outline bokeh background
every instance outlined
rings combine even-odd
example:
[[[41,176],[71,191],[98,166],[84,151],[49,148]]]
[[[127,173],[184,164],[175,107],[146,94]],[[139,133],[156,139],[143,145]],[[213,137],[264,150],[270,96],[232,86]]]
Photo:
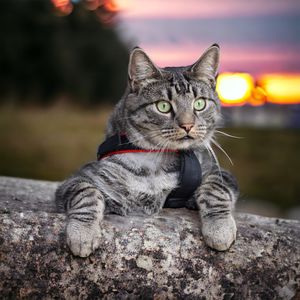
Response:
[[[72,173],[82,164],[94,159],[97,146],[102,140],[106,121],[114,105],[122,95],[126,85],[128,56],[130,49],[137,45],[141,46],[160,67],[188,65],[196,61],[204,50],[216,41],[221,47],[221,64],[217,88],[223,107],[224,122],[223,131],[241,138],[233,138],[220,134],[219,141],[232,159],[233,166],[221,151],[215,149],[223,166],[230,169],[237,177],[242,191],[237,210],[278,217],[300,218],[300,19],[300,2],[296,0],[252,0],[213,0],[209,1],[199,0],[30,0],[1,0],[0,23],[0,175],[50,180],[61,180]]]

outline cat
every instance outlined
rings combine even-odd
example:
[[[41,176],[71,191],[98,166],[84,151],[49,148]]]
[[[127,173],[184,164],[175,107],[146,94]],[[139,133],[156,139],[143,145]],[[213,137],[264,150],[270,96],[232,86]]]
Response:
[[[235,178],[228,172],[220,168],[211,146],[214,141],[214,133],[221,119],[220,104],[216,90],[216,78],[218,70],[220,51],[218,44],[213,44],[203,54],[193,65],[185,67],[172,67],[158,68],[141,48],[137,47],[130,54],[128,70],[128,85],[123,97],[117,104],[108,122],[106,133],[107,138],[126,132],[126,137],[132,145],[149,152],[134,152],[118,153],[87,164],[58,187],[56,194],[56,201],[59,208],[65,210],[67,215],[66,232],[66,241],[74,256],[87,257],[99,247],[101,231],[101,221],[104,215],[111,213],[127,216],[134,213],[149,215],[158,213],[163,207],[167,197],[179,184],[180,163],[177,151],[193,151],[201,164],[202,172],[202,181],[191,197],[199,211],[200,223],[204,240],[209,247],[221,251],[228,250],[236,238],[236,225],[232,214],[238,195],[238,187]]]

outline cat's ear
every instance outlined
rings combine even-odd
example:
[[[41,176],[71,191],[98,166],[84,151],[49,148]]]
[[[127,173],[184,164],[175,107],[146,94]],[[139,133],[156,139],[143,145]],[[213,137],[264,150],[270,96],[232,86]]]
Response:
[[[212,46],[208,48],[200,58],[190,67],[189,72],[191,75],[197,79],[202,80],[208,79],[211,83],[215,84],[215,80],[218,72],[219,62],[220,53],[220,49],[218,44],[213,44]]]
[[[161,71],[155,65],[147,55],[141,48],[137,47],[132,50],[132,51],[130,55],[128,71],[129,82],[131,87],[133,88],[137,85],[141,84],[141,83],[146,81],[150,81],[153,79],[157,79],[162,77]]]

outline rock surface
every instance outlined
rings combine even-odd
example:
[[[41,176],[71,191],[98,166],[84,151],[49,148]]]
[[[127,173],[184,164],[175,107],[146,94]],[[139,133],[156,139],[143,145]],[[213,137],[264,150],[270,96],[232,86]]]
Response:
[[[267,218],[258,216],[241,214],[237,214],[238,236],[236,242],[228,252],[217,252],[206,247],[201,236],[199,220],[197,212],[180,209],[164,209],[159,215],[152,217],[131,216],[126,218],[114,215],[106,216],[103,225],[102,245],[95,254],[86,259],[73,257],[64,242],[64,215],[57,213],[53,202],[56,183],[0,177],[0,299],[167,299],[300,299],[300,222],[288,220]]]

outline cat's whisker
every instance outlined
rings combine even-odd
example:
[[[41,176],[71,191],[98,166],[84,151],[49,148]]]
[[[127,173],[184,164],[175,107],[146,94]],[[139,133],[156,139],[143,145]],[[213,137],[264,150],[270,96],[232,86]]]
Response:
[[[167,147],[169,142],[166,140],[164,141],[162,141],[156,144],[156,147],[160,149],[161,151],[159,152],[155,152],[154,154],[154,159],[156,164],[160,159],[164,152],[163,151],[168,148]]]
[[[244,137],[235,136],[224,132],[219,130],[215,130],[215,132],[223,135],[229,137],[239,139],[243,139]]]
[[[142,141],[148,138],[153,138],[160,135],[160,130],[157,130],[153,131],[149,132],[151,133],[144,135],[146,134],[138,133],[142,136],[141,137],[134,139],[131,140],[127,143],[122,144],[124,145],[137,142]]]
[[[172,131],[175,129],[173,128],[164,128],[160,131],[165,132]]]
[[[211,142],[218,148],[223,152],[230,162],[232,166],[233,165],[234,165],[232,160],[228,154],[221,146],[218,142],[213,139],[211,139]]]
[[[222,184],[223,182],[223,178],[221,174],[221,170],[219,162],[216,155],[214,151],[208,142],[207,144],[205,144],[206,149],[210,152],[217,166],[219,174],[219,177],[221,178]]]

